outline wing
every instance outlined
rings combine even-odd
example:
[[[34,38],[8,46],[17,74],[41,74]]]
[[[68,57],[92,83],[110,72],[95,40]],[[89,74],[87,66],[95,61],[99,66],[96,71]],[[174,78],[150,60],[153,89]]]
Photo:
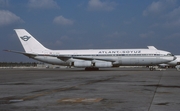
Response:
[[[112,59],[113,58],[105,58],[93,56],[80,56],[66,55],[57,55],[47,54],[43,54],[29,53],[17,51],[11,50],[5,50],[3,51],[16,53],[21,54],[22,54],[29,57],[30,58],[34,58],[36,56],[47,56],[56,57],[61,60],[66,61],[70,59],[75,59],[86,60],[90,61],[97,60],[104,61],[113,62],[117,61]]]
[[[95,56],[79,56],[65,55],[50,55],[56,57],[57,57],[57,58],[65,61],[69,59],[73,59],[86,60],[91,61],[95,60],[106,61],[110,62],[114,62],[117,61],[111,58],[105,58],[101,57],[97,56],[99,57]]]

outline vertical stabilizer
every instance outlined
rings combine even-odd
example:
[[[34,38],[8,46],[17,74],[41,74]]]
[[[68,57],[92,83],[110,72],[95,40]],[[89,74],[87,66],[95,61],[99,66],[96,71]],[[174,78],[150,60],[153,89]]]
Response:
[[[30,34],[24,29],[14,29],[17,34],[18,37],[25,51],[25,52],[30,53],[40,53],[44,51],[45,50],[49,50],[46,48],[39,42]]]
[[[157,50],[158,49],[153,46],[147,46],[148,48],[153,50]]]

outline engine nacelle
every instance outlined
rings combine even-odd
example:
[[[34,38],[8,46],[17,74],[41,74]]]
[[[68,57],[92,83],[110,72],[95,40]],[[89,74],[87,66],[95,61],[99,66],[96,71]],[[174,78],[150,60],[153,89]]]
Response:
[[[92,67],[103,68],[108,67],[106,68],[111,67],[113,66],[112,62],[96,62],[92,63],[91,61],[74,61],[76,62],[72,62],[71,65],[71,66],[84,68],[85,67]]]
[[[169,66],[168,64],[159,64],[160,67],[165,68]]]
[[[112,65],[113,67],[112,62],[96,62],[92,65],[95,67],[103,67],[101,68],[106,67],[112,67]]]
[[[72,65],[72,66],[77,67],[84,67],[82,68],[87,67],[91,67],[92,65],[91,61],[75,61]]]

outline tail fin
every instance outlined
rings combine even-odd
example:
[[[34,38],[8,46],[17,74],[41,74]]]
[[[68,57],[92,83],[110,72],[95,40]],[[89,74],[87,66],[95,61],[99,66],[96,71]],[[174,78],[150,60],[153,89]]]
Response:
[[[23,47],[26,53],[40,53],[45,50],[49,50],[46,48],[39,42],[30,34],[24,29],[14,29]]]

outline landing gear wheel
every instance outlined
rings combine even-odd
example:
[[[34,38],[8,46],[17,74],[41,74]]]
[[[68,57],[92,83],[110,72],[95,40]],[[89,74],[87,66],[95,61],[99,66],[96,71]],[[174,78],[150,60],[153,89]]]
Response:
[[[98,71],[100,69],[98,68],[90,67],[86,67],[85,70],[88,71]]]
[[[150,68],[150,71],[153,71],[153,68]]]

